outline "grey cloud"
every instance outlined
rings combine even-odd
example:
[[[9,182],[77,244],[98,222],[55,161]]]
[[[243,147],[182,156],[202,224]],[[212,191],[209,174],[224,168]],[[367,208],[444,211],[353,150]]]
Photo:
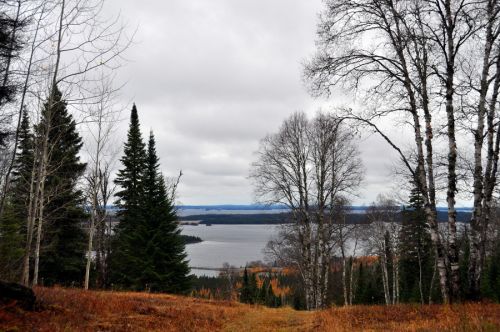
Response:
[[[173,176],[182,168],[184,175],[180,188],[180,201],[186,204],[251,203],[253,199],[251,182],[247,178],[249,168],[261,138],[277,130],[283,119],[296,110],[303,110],[312,116],[324,102],[310,98],[301,82],[302,72],[301,61],[313,54],[317,16],[322,6],[322,0],[210,0],[107,0],[109,15],[119,12],[133,26],[138,25],[136,43],[125,55],[132,61],[119,72],[118,80],[129,82],[122,91],[123,104],[133,99],[137,105],[145,138],[150,128],[154,130],[164,173]],[[358,203],[371,202],[387,180],[387,147],[380,141],[362,141],[362,150],[367,168],[367,178]],[[124,113],[125,122],[121,124],[119,134],[125,136],[128,114]],[[344,96],[338,95],[333,99],[345,101]]]

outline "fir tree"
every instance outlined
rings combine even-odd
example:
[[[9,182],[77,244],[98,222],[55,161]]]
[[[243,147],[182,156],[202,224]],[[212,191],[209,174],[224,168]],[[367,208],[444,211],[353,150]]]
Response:
[[[257,302],[258,294],[259,288],[258,290],[257,279],[255,273],[251,273],[249,277],[249,287],[251,295],[252,301],[252,303],[256,303]]]
[[[45,185],[48,201],[45,206],[44,221],[44,237],[43,246],[44,250],[40,257],[40,275],[45,284],[71,284],[81,281],[84,264],[85,240],[86,236],[80,225],[86,217],[83,207],[83,196],[77,185],[80,178],[85,170],[86,164],[80,161],[79,153],[83,144],[76,127],[76,123],[73,118],[68,112],[66,103],[62,98],[61,92],[55,87],[53,91],[51,110],[46,102],[42,111],[41,123],[37,126],[39,134],[45,126],[50,115],[50,128],[48,138],[50,149],[50,156],[47,168],[48,172]]]
[[[117,195],[119,199],[117,203],[120,208],[120,223],[118,227],[111,260],[112,264],[112,281],[120,287],[142,290],[160,291],[174,293],[186,293],[190,288],[189,268],[186,260],[185,245],[181,237],[173,204],[169,201],[164,180],[159,170],[159,160],[157,156],[154,137],[151,132],[147,153],[142,138],[137,111],[135,104],[131,113],[131,121],[122,161],[124,168],[120,170],[116,182],[122,189]]]
[[[154,136],[151,132],[148,144],[147,162],[144,183],[144,219],[146,223],[150,241],[146,245],[147,250],[145,259],[148,263],[142,276],[143,282],[147,283],[152,291],[162,291],[172,293],[185,293],[190,289],[191,283],[188,275],[190,271],[186,260],[185,245],[181,237],[174,206],[168,198],[164,179],[159,170],[159,161],[156,151]]]
[[[19,55],[19,51],[24,47],[22,30],[27,24],[29,20],[19,17],[12,16],[2,8],[0,12],[0,72],[3,82],[0,86],[0,110],[3,110],[4,106],[14,100],[17,88],[17,82],[13,79],[13,62]],[[0,148],[5,147],[8,137],[11,132],[7,125],[9,122],[5,113],[0,113]],[[2,7],[7,4],[2,3]]]
[[[250,279],[248,273],[247,268],[245,267],[243,276],[242,285],[240,292],[240,302],[245,303],[253,304],[254,302],[254,295],[250,285]]]
[[[121,222],[115,230],[116,234],[113,244],[113,250],[111,256],[111,276],[112,282],[122,287],[137,289],[144,289],[144,285],[139,280],[140,276],[144,271],[145,243],[149,240],[143,217],[143,209],[141,205],[143,198],[143,184],[146,161],[146,151],[141,132],[137,110],[135,103],[131,110],[130,124],[127,136],[127,140],[124,145],[124,154],[121,160],[123,168],[119,170],[115,182],[121,189],[116,195],[118,199],[115,203],[120,208],[117,214]]]
[[[24,253],[23,242],[23,227],[26,223],[31,178],[31,174],[33,167],[34,156],[33,147],[33,136],[30,129],[29,119],[25,111],[23,114],[19,135],[19,142],[12,171],[13,176],[11,189],[6,200],[3,214],[0,223],[0,267],[0,278],[6,280],[18,280],[21,266],[20,262]]]
[[[424,302],[428,299],[433,269],[433,257],[432,244],[425,218],[425,214],[423,208],[423,199],[417,188],[414,188],[411,193],[409,201],[409,209],[403,211],[403,223],[400,234],[400,283],[401,287],[400,296],[401,300],[405,302]]]

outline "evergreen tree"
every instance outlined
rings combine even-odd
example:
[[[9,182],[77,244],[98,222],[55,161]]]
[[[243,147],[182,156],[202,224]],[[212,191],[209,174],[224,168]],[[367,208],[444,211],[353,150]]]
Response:
[[[152,291],[162,291],[172,293],[186,293],[191,286],[189,275],[190,271],[186,259],[185,244],[181,237],[174,206],[168,198],[164,179],[159,170],[159,161],[156,151],[154,136],[152,132],[149,137],[146,169],[144,181],[144,218],[146,222],[149,239],[145,259],[148,263],[142,276],[143,282],[148,284]]]
[[[430,285],[433,272],[433,262],[434,262],[431,238],[425,218],[425,213],[423,209],[423,199],[417,188],[414,188],[411,193],[409,201],[409,208],[403,211],[403,222],[400,234],[400,246],[399,250],[400,254],[400,297],[402,302],[416,302],[427,301],[430,290]]]
[[[258,293],[259,291],[257,283],[257,279],[255,273],[251,273],[249,277],[249,287],[252,300],[252,303],[257,303],[258,299]]]
[[[13,100],[15,96],[17,88],[17,83],[11,78],[15,76],[12,74],[13,68],[12,63],[18,56],[23,44],[22,30],[28,23],[27,19],[16,17],[10,14],[2,7],[0,10],[0,72],[3,82],[0,86],[0,148],[5,147],[7,139],[11,131],[8,127],[9,121],[7,120],[9,116],[8,112],[4,112],[4,106]],[[3,3],[2,6],[8,5]]]
[[[258,298],[258,302],[265,305],[267,301],[268,295],[269,282],[267,278],[264,278],[263,282],[259,291]]]
[[[45,104],[41,114],[41,121],[36,132],[41,133],[50,117],[50,122],[48,139],[50,151],[45,188],[47,199],[44,216],[44,226],[43,251],[40,256],[40,275],[45,284],[71,284],[81,282],[83,273],[86,236],[80,224],[86,217],[83,207],[83,196],[77,185],[85,170],[86,164],[80,161],[79,153],[83,144],[76,127],[76,123],[73,118],[68,112],[66,103],[62,98],[61,92],[55,86],[53,90],[52,105]]]
[[[189,268],[186,260],[185,245],[181,237],[173,204],[168,198],[165,182],[159,170],[159,160],[157,156],[154,137],[151,132],[147,152],[142,139],[136,105],[132,109],[130,126],[122,160],[124,168],[120,170],[116,182],[123,189],[117,193],[118,199],[120,223],[116,230],[116,238],[113,245],[111,273],[113,282],[120,287],[142,290],[160,291],[174,293],[186,293],[190,288]]]
[[[242,285],[240,292],[240,302],[245,303],[253,304],[254,302],[254,298],[250,284],[250,277],[249,279],[247,268],[245,267],[243,276]]]
[[[20,262],[24,253],[23,242],[23,228],[26,223],[31,179],[31,174],[33,167],[34,156],[33,147],[33,136],[30,129],[29,119],[25,111],[23,114],[19,135],[19,142],[12,171],[13,175],[11,189],[6,200],[3,214],[0,223],[0,267],[0,279],[9,280],[18,280],[21,266]]]
[[[141,205],[143,197],[143,181],[145,177],[146,155],[145,145],[142,137],[136,105],[134,104],[131,111],[130,124],[127,136],[127,140],[124,145],[124,154],[121,160],[123,168],[119,170],[115,182],[122,189],[116,193],[118,200],[115,202],[119,209],[117,215],[121,221],[115,230],[116,234],[111,255],[111,281],[121,287],[131,288],[140,290],[146,287],[138,280],[144,271],[145,244],[148,240],[149,235],[143,217],[143,209]]]
[[[487,298],[496,302],[500,302],[500,243],[499,239],[495,239],[493,249],[490,257],[488,257],[485,265],[485,270],[482,277],[483,279],[481,283],[481,293]]]

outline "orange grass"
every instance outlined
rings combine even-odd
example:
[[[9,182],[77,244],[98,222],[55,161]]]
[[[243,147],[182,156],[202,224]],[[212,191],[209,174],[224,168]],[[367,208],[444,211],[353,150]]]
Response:
[[[333,331],[410,331],[500,331],[500,304],[476,304],[441,305],[423,305],[367,306],[337,307],[317,313],[316,319],[318,330]]]
[[[36,288],[35,292],[41,306],[38,312],[25,312],[0,309],[0,331],[131,331],[209,331],[220,330],[227,321],[242,313],[244,306],[237,303],[225,302],[215,302],[186,297],[156,294],[124,292],[104,292],[57,288]]]
[[[259,306],[252,306],[226,301],[215,301],[170,295],[124,292],[85,291],[76,289],[52,288],[35,288],[40,307],[34,312],[25,312],[13,306],[0,308],[0,332],[9,331],[197,331],[333,331],[500,331],[500,304],[467,304],[448,306],[437,305],[427,306],[412,305],[335,307],[327,310],[312,312],[299,312],[289,308],[272,309]]]

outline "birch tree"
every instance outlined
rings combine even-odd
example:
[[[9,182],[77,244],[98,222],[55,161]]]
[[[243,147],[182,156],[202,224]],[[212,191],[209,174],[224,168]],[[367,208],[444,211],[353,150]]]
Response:
[[[397,249],[398,245],[397,241],[400,231],[400,220],[397,219],[399,209],[394,201],[380,195],[376,202],[367,210],[367,217],[370,223],[370,233],[366,239],[369,244],[368,248],[378,257],[381,270],[384,295],[386,305],[399,303],[399,279],[398,258]]]
[[[284,204],[290,208],[293,225],[282,232],[283,238],[270,244],[269,249],[283,259],[293,261],[304,283],[306,301],[306,305],[309,310],[325,307],[334,235],[334,223],[338,221],[338,204],[342,195],[352,195],[362,179],[363,169],[354,140],[354,136],[342,126],[342,121],[327,115],[321,114],[309,121],[303,113],[296,113],[284,122],[278,133],[268,136],[261,141],[261,146],[258,152],[258,160],[252,166],[251,176],[254,181],[257,196],[264,202]]]
[[[95,250],[95,261],[98,274],[97,281],[97,286],[102,288],[105,284],[107,271],[106,232],[107,205],[114,192],[114,188],[110,178],[113,165],[117,151],[113,151],[113,130],[118,122],[120,111],[115,108],[113,88],[110,82],[102,79],[100,89],[101,97],[99,103],[95,105],[95,109],[90,112],[87,123],[89,139],[87,143],[90,162],[89,161],[86,179],[86,199],[90,208],[90,213],[88,235],[88,241],[84,285],[84,289],[88,290],[90,279],[90,270],[94,252]],[[97,234],[97,241],[93,240]],[[97,242],[95,246],[93,242]]]
[[[102,15],[103,1],[87,0],[83,1],[62,0],[54,2],[53,7],[55,30],[47,32],[49,37],[46,44],[41,48],[49,55],[44,58],[46,63],[44,67],[46,80],[38,80],[36,86],[39,92],[33,95],[41,95],[44,88],[48,91],[48,111],[37,141],[38,161],[36,167],[32,208],[29,214],[28,226],[37,223],[33,285],[38,283],[38,265],[40,253],[40,243],[44,219],[44,207],[48,198],[45,191],[45,182],[49,171],[47,167],[50,161],[51,147],[48,146],[48,136],[52,126],[52,108],[54,91],[57,87],[61,89],[65,99],[73,109],[82,111],[84,107],[98,102],[99,93],[94,93],[97,89],[91,87],[96,81],[96,70],[101,69],[113,70],[120,67],[123,53],[130,45],[130,41],[125,35],[125,29],[119,19],[106,20]],[[85,117],[85,113],[80,113],[80,117]],[[43,78],[43,72],[38,75]],[[30,275],[28,270],[24,275]]]
[[[491,143],[487,153],[491,161],[489,170],[484,172],[480,168],[481,150],[485,148],[482,136],[484,132],[485,105],[494,105],[496,101],[494,85],[494,63],[497,33],[497,5],[495,1],[453,1],[449,0],[429,1],[346,1],[328,0],[319,25],[317,55],[306,65],[306,77],[314,94],[328,94],[333,86],[345,86],[358,91],[366,108],[347,112],[362,124],[380,135],[393,148],[407,168],[423,196],[426,216],[435,250],[440,286],[444,302],[458,299],[460,286],[458,266],[459,250],[457,246],[456,195],[460,194],[457,161],[460,152],[458,130],[474,118],[475,146],[475,219],[480,219],[479,201],[486,205],[481,198],[489,196],[481,188],[482,178],[494,178],[495,145]],[[413,144],[410,154],[405,152],[401,144],[382,127],[380,121],[392,120],[401,116],[412,132]],[[436,202],[438,198],[446,201],[448,213],[447,227],[449,235],[446,243],[440,238],[436,218]],[[443,155],[446,179],[444,192],[438,191],[436,183],[437,159]],[[492,138],[495,132],[492,125],[487,131]],[[477,275],[477,269],[473,267],[469,273]],[[486,102],[487,95],[492,103]],[[470,103],[472,97],[477,103]],[[495,182],[488,180],[489,185]]]

